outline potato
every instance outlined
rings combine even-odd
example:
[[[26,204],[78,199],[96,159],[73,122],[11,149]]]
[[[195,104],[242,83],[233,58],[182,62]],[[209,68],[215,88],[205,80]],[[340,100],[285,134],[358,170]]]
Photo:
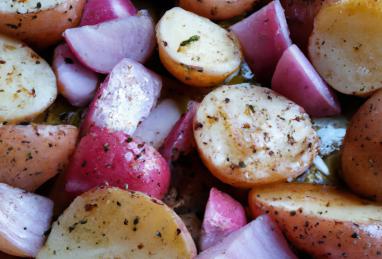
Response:
[[[249,203],[254,216],[266,213],[270,215],[278,224],[291,244],[297,248],[310,254],[315,258],[376,258],[382,254],[382,205],[362,200],[351,194],[336,188],[327,186],[297,183],[284,183],[275,185],[254,188],[249,195]]]
[[[71,205],[53,225],[52,230],[45,245],[38,255],[36,259],[53,258],[74,258],[78,259],[95,258],[182,258],[193,258],[197,255],[195,245],[186,227],[177,215],[163,203],[138,192],[131,192],[115,188],[103,188],[90,191],[75,199]]]
[[[206,0],[202,1],[198,0],[179,0],[179,6],[187,10],[210,19],[216,20],[220,20],[229,19],[243,14],[246,12],[251,10],[255,4],[259,2],[258,0],[235,0],[231,1],[221,0]]]
[[[69,126],[62,125],[58,126],[40,125],[18,126],[9,125],[0,127],[0,182],[6,183],[16,187],[31,191],[35,190],[48,180],[65,169],[69,158],[74,151],[78,134],[78,129],[73,126]]]
[[[350,188],[355,192],[365,197],[382,201],[382,129],[381,125],[382,111],[382,90],[379,90],[376,94],[371,97],[357,112],[351,120],[346,133],[342,150],[341,161],[342,167],[341,176]]]
[[[234,36],[224,29],[205,18],[184,10],[178,7],[175,7],[166,12],[157,25],[156,32],[157,40],[159,47],[159,53],[161,61],[168,71],[178,79],[188,85],[203,87],[215,86],[221,83],[228,77],[239,70],[242,57],[238,44]]]
[[[308,115],[297,105],[269,89],[247,84],[223,86],[216,89],[207,95],[203,100],[197,111],[194,122],[194,135],[199,153],[204,163],[217,178],[226,183],[238,187],[248,188],[255,185],[287,180],[296,177],[304,172],[312,163],[317,154],[318,145],[318,138],[313,128]]]
[[[32,119],[51,105],[54,101],[57,95],[56,79],[54,73],[47,63],[32,50],[20,42],[4,36],[0,35],[0,122],[15,123]]]
[[[53,45],[59,42],[62,38],[62,33],[68,28],[77,26],[80,21],[83,8],[86,0],[29,0],[25,1],[3,0],[0,3],[0,33],[12,36],[24,41],[34,47],[41,48],[45,48]]]
[[[382,22],[382,1],[354,0],[341,0],[339,1],[328,1],[322,6],[315,19],[313,32],[310,38],[309,49],[310,58],[313,64],[319,73],[333,88],[342,93],[360,96],[365,96],[370,95],[382,86],[382,52],[380,47],[382,43],[382,26],[376,26]]]

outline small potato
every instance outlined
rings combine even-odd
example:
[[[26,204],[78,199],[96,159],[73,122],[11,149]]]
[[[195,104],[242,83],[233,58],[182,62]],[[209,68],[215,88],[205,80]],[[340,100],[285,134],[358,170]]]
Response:
[[[31,120],[51,105],[56,98],[57,94],[56,78],[52,70],[46,62],[32,50],[23,43],[4,36],[0,35],[0,122],[14,123]]]
[[[62,38],[62,33],[68,28],[74,27],[79,24],[83,8],[86,0],[29,0],[25,1],[6,0],[0,0],[0,33],[12,36],[24,41],[34,47],[41,49],[51,46],[59,42]]]
[[[356,0],[341,0],[339,1],[328,1],[322,7],[318,13],[314,21],[314,27],[309,44],[309,53],[311,61],[316,69],[326,82],[332,86],[336,90],[345,94],[361,96],[368,96],[378,89],[382,87],[382,50],[380,47],[382,44],[382,27],[378,25],[382,23],[382,1]]]
[[[362,200],[351,194],[336,188],[322,185],[295,183],[285,183],[254,188],[249,195],[249,204],[253,215],[257,216],[266,213],[276,221],[291,244],[297,248],[309,254],[314,258],[377,258],[381,255],[382,247],[382,205]]]
[[[6,183],[16,187],[31,191],[35,190],[48,180],[54,176],[65,168],[71,155],[74,151],[78,134],[78,130],[75,126],[63,125],[56,126],[44,125],[18,126],[9,125],[0,127],[0,182]]]
[[[341,158],[342,170],[341,175],[349,187],[355,192],[365,197],[377,200],[382,202],[382,119],[382,90],[379,90],[360,108],[351,120],[345,136]]]
[[[302,174],[312,163],[317,154],[318,144],[318,139],[308,115],[299,106],[269,89],[248,84],[223,86],[209,93],[203,100],[197,111],[194,122],[194,135],[199,153],[204,163],[217,178],[226,183],[237,187],[248,188],[256,185],[286,180]]]
[[[235,0],[231,1],[221,0],[202,0],[204,1],[196,0],[179,0],[179,6],[189,11],[193,12],[197,14],[213,20],[220,20],[229,19],[243,14],[248,11],[252,9],[255,4],[259,2],[258,0]]]
[[[177,78],[186,84],[194,86],[203,87],[215,86],[221,83],[228,77],[239,70],[242,57],[238,43],[235,37],[224,29],[207,19],[186,11],[179,7],[175,7],[165,13],[159,22],[156,29],[156,34],[159,47],[159,52],[160,58],[164,66]]]
[[[37,259],[54,258],[61,259],[74,258],[78,259],[109,258],[132,258],[136,259],[155,258],[173,258],[190,259],[196,257],[196,248],[190,234],[181,219],[169,208],[164,203],[138,192],[131,192],[116,188],[100,188],[88,192],[76,198],[70,206],[53,225],[52,230],[45,245],[38,255]]]

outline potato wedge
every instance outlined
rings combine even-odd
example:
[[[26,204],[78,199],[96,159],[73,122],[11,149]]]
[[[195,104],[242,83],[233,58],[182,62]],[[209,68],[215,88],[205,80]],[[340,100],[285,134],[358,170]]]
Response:
[[[166,12],[159,22],[156,29],[156,34],[159,47],[159,53],[161,61],[168,71],[181,81],[189,85],[203,87],[215,86],[223,82],[229,76],[239,70],[242,57],[238,43],[235,37],[224,29],[205,18],[184,10],[178,7],[175,7]]]
[[[4,36],[0,35],[0,122],[16,123],[17,122],[30,120],[43,111],[53,103],[57,95],[56,79],[54,73],[47,63],[32,50],[20,42]]]
[[[70,206],[53,225],[52,230],[45,245],[38,255],[37,259],[52,258],[74,258],[78,259],[93,258],[177,258],[181,259],[192,258],[196,257],[196,248],[191,236],[183,223],[177,215],[163,203],[138,192],[131,192],[115,188],[100,188],[88,192],[76,198]]]
[[[8,125],[0,127],[0,182],[6,183],[12,186],[24,189],[29,191],[33,191],[65,168],[68,162],[69,157],[73,152],[75,147],[78,134],[78,129],[73,126],[66,126],[62,125],[58,126],[41,125],[17,126]]]
[[[320,74],[334,89],[345,94],[364,96],[370,95],[376,90],[382,87],[382,50],[380,47],[382,43],[382,27],[377,25],[382,23],[382,1],[354,0],[341,0],[339,1],[327,1],[320,10],[315,19],[313,32],[310,38],[309,48],[309,52],[312,63]]]
[[[226,183],[238,187],[248,188],[255,185],[287,180],[296,177],[304,172],[311,164],[317,154],[318,144],[318,137],[313,129],[309,117],[299,106],[269,89],[248,84],[223,86],[216,89],[207,95],[203,100],[197,111],[194,122],[194,135],[199,153],[204,163],[217,178]]]
[[[254,188],[249,195],[249,202],[252,213],[256,216],[265,213],[269,214],[279,225],[290,242],[296,247],[316,258],[376,258],[381,255],[382,249],[382,206],[359,198],[347,192],[328,186],[296,183],[286,183]]]
[[[62,33],[68,28],[74,27],[79,24],[83,8],[86,0],[29,0],[25,1],[3,0],[0,3],[0,33],[12,36],[26,42],[32,46],[41,49],[51,46],[59,42],[62,38]]]

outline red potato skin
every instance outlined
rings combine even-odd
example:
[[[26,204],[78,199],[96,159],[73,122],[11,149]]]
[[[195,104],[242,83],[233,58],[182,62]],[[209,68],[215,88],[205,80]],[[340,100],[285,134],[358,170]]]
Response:
[[[73,156],[66,173],[66,178],[65,191],[75,196],[87,191],[97,186],[109,185],[114,187],[127,188],[134,191],[140,191],[158,199],[162,199],[166,193],[168,189],[170,181],[170,171],[167,163],[156,150],[152,147],[143,143],[138,143],[129,136],[121,131],[112,133],[105,129],[94,127],[90,133],[81,139]]]
[[[174,161],[178,159],[181,153],[185,155],[191,152],[195,148],[195,143],[193,133],[193,121],[198,105],[200,104],[194,101],[190,101],[188,105],[188,110],[177,122],[172,129],[169,134],[166,138],[163,144],[160,148],[159,151],[162,155],[167,161]]]
[[[340,104],[335,94],[322,79],[308,60],[296,45],[292,45],[285,51],[279,61],[272,79],[272,89],[303,107],[308,114],[313,117],[323,117],[339,115],[341,112]]]
[[[85,5],[80,24],[80,26],[93,25],[99,24],[99,23],[123,17],[136,15],[137,10],[133,4],[130,0],[88,0]]]
[[[276,67],[278,61],[282,55],[282,54],[292,43],[289,37],[289,33],[283,9],[279,1],[275,0],[270,3],[255,13],[230,27],[231,31],[236,35],[240,43],[246,60],[257,80],[261,82],[269,82]]]

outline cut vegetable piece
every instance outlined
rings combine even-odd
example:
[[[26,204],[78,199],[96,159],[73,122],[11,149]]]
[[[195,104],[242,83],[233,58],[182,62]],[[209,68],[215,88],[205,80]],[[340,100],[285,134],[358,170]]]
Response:
[[[328,87],[315,70],[308,60],[296,45],[291,45],[283,54],[278,63],[272,79],[272,89],[303,107],[308,114],[314,117],[321,117],[339,115],[341,111],[340,105],[334,92]]]
[[[284,52],[292,43],[289,37],[289,32],[284,12],[279,0],[275,0],[255,13],[232,26],[231,31],[238,37],[246,60],[251,69],[254,73],[257,80],[266,82],[270,81],[278,61]]]
[[[338,91],[347,94],[361,96],[369,96],[378,89],[382,87],[382,51],[380,47],[382,43],[382,26],[376,26],[382,22],[382,2],[378,1],[348,0],[342,0],[340,1],[329,1],[323,5],[315,19],[313,32],[310,38],[309,49],[310,58],[314,66],[327,83]]]
[[[80,26],[91,25],[95,25],[107,21],[125,17],[130,16],[136,15],[137,11],[133,3],[129,0],[88,0],[86,4],[82,15],[81,20]]]
[[[78,134],[78,128],[68,125],[52,126],[46,125],[16,126],[8,125],[0,127],[0,182],[6,183],[16,187],[31,191],[35,190],[59,172],[64,170],[68,162],[69,158],[74,151]]]
[[[0,122],[14,123],[31,120],[32,119],[51,105],[54,101],[57,95],[56,79],[52,70],[46,62],[31,49],[27,47],[24,43],[14,40],[5,36],[0,36]]]
[[[207,203],[202,226],[201,235],[199,242],[201,251],[205,250],[217,244],[218,243],[231,233],[243,227],[247,223],[245,211],[241,204],[235,200],[230,196],[214,188],[212,188],[210,192],[209,198]]]
[[[166,138],[163,144],[159,150],[160,152],[167,161],[174,161],[178,159],[181,154],[188,154],[193,150],[195,145],[194,141],[193,130],[193,120],[199,103],[191,100],[188,104],[188,110],[176,123]]]
[[[132,16],[118,19],[91,26],[84,26],[66,30],[64,34],[65,39],[72,51],[81,62],[86,66],[96,72],[107,74],[124,58],[129,58],[141,63],[145,62],[150,56],[154,50],[155,44],[154,25],[152,20],[147,11],[140,11],[137,16]]]
[[[86,0],[6,0],[0,0],[0,34],[9,35],[24,41],[32,46],[41,49],[51,46],[62,40],[62,34],[66,29],[77,26],[80,22],[81,16]]]
[[[381,251],[382,227],[382,206],[360,199],[353,195],[335,188],[321,185],[294,183],[285,183],[276,185],[257,187],[250,192],[249,202],[253,214],[258,215],[266,212],[277,222],[292,245],[304,251],[317,258],[377,258]]]
[[[166,12],[159,22],[157,26],[156,34],[159,47],[159,53],[161,61],[168,71],[181,81],[189,85],[203,87],[214,86],[220,84],[228,77],[239,70],[242,56],[236,39],[224,29],[205,18],[199,16],[193,13],[186,11],[179,7],[175,7]]]
[[[38,255],[36,259],[55,258],[79,258],[83,259],[92,258],[134,258],[138,259],[151,258],[179,258],[190,259],[196,257],[196,250],[195,245],[187,229],[181,220],[173,211],[160,201],[149,197],[139,192],[131,192],[115,188],[103,188],[90,191],[78,197],[53,225],[52,230],[44,247]]]
[[[169,133],[174,125],[180,117],[181,113],[179,108],[176,102],[171,99],[166,99],[161,101],[158,105],[142,123],[138,127],[136,131],[134,132],[133,137],[137,138],[146,143],[149,144],[155,148],[159,148],[163,143],[166,137]]]
[[[160,199],[164,196],[168,189],[170,181],[170,173],[168,165],[159,153],[151,146],[135,141],[128,135],[121,132],[116,132],[110,133],[107,129],[93,128],[91,132],[81,139],[73,156],[66,173],[66,181],[65,190],[74,196],[82,193],[96,186],[107,185],[123,188],[128,188],[135,191],[140,191],[152,196]]]
[[[0,250],[9,254],[22,257],[35,257],[43,245],[45,238],[44,234],[50,227],[53,209],[53,202],[45,197],[30,193],[18,188],[14,188],[6,184],[0,183]]]
[[[208,249],[197,256],[197,259],[248,259],[252,258],[267,259],[281,258],[284,259],[297,259],[289,247],[278,226],[273,222],[269,216],[264,215],[257,218],[239,230],[231,234],[215,246]]]
[[[106,79],[101,85],[95,97],[90,105],[89,109],[82,126],[82,132],[84,136],[93,126],[106,128],[112,131],[122,130],[128,134],[132,135],[140,122],[144,120],[155,106],[161,90],[162,82],[160,77],[146,68],[142,65],[130,59],[123,59],[112,71]]]
[[[96,89],[98,84],[98,75],[92,71],[82,66],[72,53],[66,44],[62,44],[55,48],[53,63],[53,68],[57,78],[58,85],[58,89],[59,93],[63,95],[73,106],[81,107],[87,105],[91,101],[95,94]]]
[[[316,156],[319,145],[318,137],[313,129],[309,116],[299,106],[269,89],[248,84],[239,84],[241,85],[222,86],[209,93],[203,100],[197,111],[194,122],[194,135],[199,153],[204,163],[217,178],[226,183],[238,187],[248,188],[256,185],[292,179],[303,173],[309,167]]]

